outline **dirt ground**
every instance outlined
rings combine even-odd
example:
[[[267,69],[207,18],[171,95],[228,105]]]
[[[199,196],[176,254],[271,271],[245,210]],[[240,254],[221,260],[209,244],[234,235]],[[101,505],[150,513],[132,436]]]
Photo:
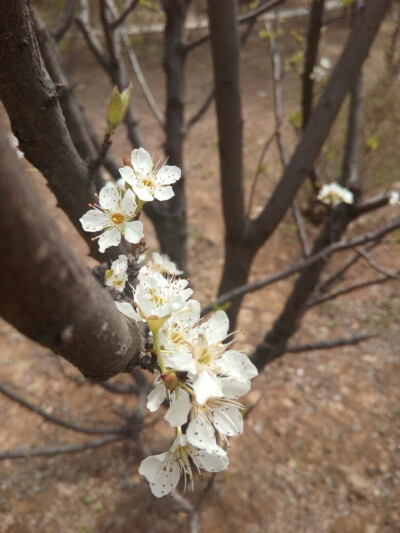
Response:
[[[375,337],[360,345],[288,355],[267,367],[254,382],[254,389],[245,400],[247,406],[256,405],[246,420],[244,435],[231,440],[229,471],[217,476],[199,511],[199,531],[255,533],[400,533],[400,361],[399,357],[400,313],[400,282],[372,287],[326,304],[308,313],[294,342],[301,343],[332,339],[370,331]],[[46,458],[8,459],[0,462],[0,533],[156,533],[190,531],[190,515],[174,498],[155,499],[137,470],[142,457],[136,446],[117,443],[95,450]],[[20,394],[53,413],[86,426],[91,421],[118,424],[136,405],[133,397],[109,393],[98,385],[83,382],[73,368],[2,322],[0,326],[0,378]],[[185,151],[189,204],[189,246],[191,278],[197,299],[206,305],[215,295],[222,264],[223,230],[219,200],[217,145],[214,115],[211,111],[190,133]],[[273,130],[272,97],[269,57],[262,42],[255,35],[244,49],[242,78],[245,128],[244,138],[247,192],[250,187],[260,149]],[[0,395],[0,450],[80,443],[95,437],[79,434],[50,423]],[[363,137],[376,136],[383,149],[364,152],[361,170],[370,191],[399,177],[378,174],[380,153],[387,151],[385,139],[395,138],[400,129],[394,114],[382,113],[375,86],[382,72],[383,45],[387,34],[383,33],[367,64],[367,91],[376,98],[368,105]],[[102,132],[104,112],[111,87],[77,38],[67,42],[65,59],[77,91],[98,131]],[[287,280],[246,297],[241,314],[237,346],[250,353],[279,312],[294,280]],[[256,258],[251,277],[256,280],[302,257],[290,215]],[[186,106],[189,117],[211,86],[209,50],[205,46],[195,52],[188,65]],[[160,66],[161,40],[146,36],[136,43],[143,69],[158,102],[163,102],[164,90]],[[38,173],[27,166],[27,172],[73,246],[84,255],[86,247],[57,208]],[[148,150],[160,154],[162,137],[137,88],[135,94]],[[275,152],[269,156],[253,205],[253,215],[262,207],[280,173]],[[342,130],[337,126],[320,163],[328,182],[336,178],[339,165],[336,140]],[[284,130],[287,146],[294,145],[295,135],[288,124],[288,115],[297,109],[298,81],[289,75],[284,90],[288,110]],[[387,269],[400,264],[400,238],[398,234],[388,239],[374,257]],[[155,453],[166,448],[171,435],[163,420],[145,432],[144,439]],[[356,236],[396,215],[395,207],[360,219],[349,228],[349,235]],[[326,33],[322,52],[334,61],[347,32],[344,25],[337,24],[334,31]],[[119,160],[130,151],[122,129],[111,148]],[[194,504],[209,480],[207,476],[196,479],[194,494],[187,490],[185,497]],[[368,266],[362,261],[345,283],[372,275]],[[283,44],[286,58],[296,49],[292,39],[285,37]],[[145,228],[150,248],[157,248],[149,222]],[[130,383],[130,376],[117,376],[115,383]],[[331,273],[343,260],[343,255],[327,268]],[[308,224],[309,235],[315,235],[319,228]],[[393,110],[400,107],[398,90]],[[399,167],[398,153],[392,168]],[[295,27],[305,29],[303,20]],[[382,100],[391,98],[388,90]]]

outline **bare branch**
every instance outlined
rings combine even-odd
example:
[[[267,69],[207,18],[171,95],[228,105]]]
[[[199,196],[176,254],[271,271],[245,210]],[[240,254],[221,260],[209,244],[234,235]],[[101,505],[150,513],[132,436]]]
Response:
[[[303,270],[320,261],[321,259],[326,261],[332,254],[359,246],[382,238],[389,233],[392,232],[400,227],[400,218],[396,218],[393,222],[387,224],[374,233],[368,233],[362,236],[346,241],[336,242],[325,248],[319,252],[296,264],[284,269],[279,272],[243,286],[236,288],[228,293],[220,295],[214,303],[205,307],[202,312],[203,316],[217,307],[249,293],[254,292],[266,286],[291,276]]]
[[[363,16],[358,18],[334,71],[298,145],[279,183],[275,189],[269,201],[257,219],[251,222],[251,234],[255,246],[259,247],[265,242],[279,224],[304,180],[312,168],[314,162],[328,134],[346,95],[353,85],[360,69],[367,55],[382,21],[392,4],[392,0],[383,0],[378,3],[373,0],[364,0]]]
[[[250,218],[252,207],[254,197],[258,180],[261,174],[262,167],[264,159],[278,132],[275,130],[266,141],[260,153],[255,174],[252,181],[246,213],[247,218]]]
[[[304,60],[304,67],[302,85],[302,129],[304,130],[308,122],[311,115],[314,95],[314,81],[311,75],[317,62],[319,44],[321,36],[321,31],[323,23],[324,6],[325,0],[313,0],[311,8],[306,50]]]
[[[119,15],[115,17],[112,23],[112,28],[115,28],[119,26],[124,22],[126,17],[135,9],[139,2],[139,0],[128,0],[125,5],[123,9]]]
[[[90,25],[89,6],[88,0],[79,0],[80,8],[78,17],[76,17],[76,22],[78,27],[86,41],[88,46],[105,71],[110,72],[111,65],[109,57],[108,57]]]
[[[301,345],[289,345],[286,349],[286,353],[299,353],[309,351],[329,349],[350,345],[356,345],[375,336],[370,334],[365,334],[361,335],[357,335],[350,337],[332,340],[333,341],[324,341],[313,343]]]
[[[76,0],[66,0],[66,4],[63,15],[55,27],[51,30],[51,34],[54,39],[58,42],[64,35],[70,27],[72,23],[75,7]]]
[[[12,390],[3,383],[0,382],[0,393],[6,396],[20,405],[40,416],[46,420],[60,426],[80,433],[96,435],[101,434],[121,434],[123,429],[124,428],[112,427],[102,427],[100,428],[81,426],[52,414],[39,406],[32,403]]]
[[[287,153],[283,142],[281,130],[283,118],[282,78],[281,59],[279,51],[278,40],[277,36],[279,35],[280,23],[278,13],[276,13],[273,27],[272,29],[271,24],[265,21],[265,26],[270,37],[270,42],[271,56],[273,71],[274,105],[275,125],[276,136],[275,137],[281,162],[282,168],[285,169],[288,163]],[[297,232],[304,257],[310,256],[310,246],[307,234],[299,207],[297,199],[293,199],[292,210],[298,232]]]
[[[185,125],[185,133],[187,133],[205,114],[209,108],[215,97],[215,87],[213,87],[202,103],[199,108],[192,116]]]
[[[123,25],[118,29],[123,43],[126,50],[134,72],[147,102],[149,107],[161,128],[165,130],[165,122],[164,117],[157,105],[150,89],[143,74],[135,53],[131,44],[125,27]],[[118,22],[118,14],[113,0],[111,0],[110,7],[112,13],[114,17],[114,20],[111,25],[113,29],[120,26],[123,21]]]
[[[43,447],[19,449],[0,451],[0,460],[36,457],[43,456],[49,457],[66,453],[78,453],[90,449],[99,448],[123,439],[123,435],[113,435],[85,442],[80,444],[60,446],[58,447]]]
[[[261,4],[261,5],[245,14],[238,17],[237,20],[237,24],[241,25],[242,24],[250,23],[255,20],[263,14],[273,9],[279,5],[285,2],[287,0],[267,0]],[[186,44],[185,47],[185,53],[191,52],[199,46],[206,42],[210,39],[210,32],[201,37]]]
[[[356,205],[354,209],[355,213],[355,216],[359,216],[387,205],[389,201],[390,195],[389,193],[382,193],[384,194],[379,194],[361,201],[361,202]]]
[[[398,274],[394,272],[394,273],[389,271],[384,268],[370,256],[371,255],[367,253],[367,251],[362,248],[357,248],[357,253],[359,254],[366,260],[370,267],[377,271],[377,272],[386,276],[393,279],[400,279]]]
[[[331,293],[323,297],[311,299],[307,305],[307,309],[319,305],[355,291],[379,284],[384,283],[393,279],[393,276],[383,275],[373,279],[352,285]],[[398,278],[400,271],[397,271],[396,275]]]

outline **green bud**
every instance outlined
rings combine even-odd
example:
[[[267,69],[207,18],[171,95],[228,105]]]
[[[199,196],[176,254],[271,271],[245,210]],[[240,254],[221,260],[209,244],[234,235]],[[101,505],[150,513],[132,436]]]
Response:
[[[121,98],[122,107],[121,114],[121,121],[123,120],[127,112],[129,106],[131,95],[133,90],[133,86],[130,84],[128,88],[123,91],[120,96]]]
[[[121,95],[119,92],[117,87],[114,87],[113,93],[110,100],[109,105],[108,103],[107,120],[108,132],[110,133],[120,124],[122,116],[123,105]]]

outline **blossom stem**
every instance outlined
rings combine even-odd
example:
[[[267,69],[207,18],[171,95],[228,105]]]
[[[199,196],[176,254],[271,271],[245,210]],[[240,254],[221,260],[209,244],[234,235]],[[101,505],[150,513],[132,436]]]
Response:
[[[184,383],[179,382],[179,387],[182,388],[188,392],[191,396],[195,396],[195,393],[193,389]]]
[[[161,352],[159,340],[159,332],[158,330],[154,330],[152,331],[153,335],[153,348],[157,356],[157,358],[160,368],[162,374],[166,373],[166,368],[164,364]]]

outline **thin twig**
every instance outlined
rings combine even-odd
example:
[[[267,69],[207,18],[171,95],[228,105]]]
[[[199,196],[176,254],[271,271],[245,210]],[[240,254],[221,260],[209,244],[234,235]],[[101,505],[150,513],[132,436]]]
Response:
[[[98,434],[122,434],[123,427],[114,428],[110,427],[98,428],[93,428],[79,425],[68,421],[50,413],[39,406],[32,403],[13,391],[2,383],[0,381],[0,392],[12,400],[29,410],[37,414],[46,420],[71,430],[82,433],[95,435]]]
[[[362,248],[357,248],[357,253],[361,255],[368,263],[371,267],[379,273],[384,275],[392,279],[400,280],[399,274],[391,272],[385,269],[370,256],[367,252],[367,251]]]
[[[251,212],[253,203],[257,184],[260,176],[262,172],[262,167],[264,159],[269,149],[277,134],[277,131],[275,130],[266,141],[260,153],[257,165],[256,171],[253,178],[249,196],[248,204],[246,212],[246,215],[249,219]]]
[[[267,0],[255,9],[250,11],[249,12],[238,17],[238,25],[249,23],[256,19],[268,11],[273,9],[279,5],[285,2],[287,0]],[[208,33],[186,44],[184,48],[185,53],[191,52],[199,46],[206,42],[210,39],[210,33]]]
[[[282,136],[281,129],[283,121],[283,111],[282,78],[281,59],[279,49],[277,36],[279,35],[280,23],[278,12],[276,12],[273,29],[267,21],[263,22],[270,37],[271,58],[273,71],[274,104],[275,126],[276,133],[275,138],[277,145],[278,151],[283,169],[285,169],[288,163],[288,159]],[[309,257],[311,248],[298,203],[298,199],[294,199],[292,203],[292,212],[298,232],[297,232],[304,257]]]
[[[225,303],[231,301],[244,295],[258,290],[266,286],[291,276],[314,264],[322,259],[326,260],[333,254],[338,252],[356,247],[381,238],[387,234],[399,228],[400,228],[400,218],[396,218],[393,222],[387,224],[374,233],[368,233],[360,237],[345,241],[336,242],[325,248],[319,252],[296,264],[284,269],[279,272],[256,281],[236,288],[220,296],[214,303],[207,306],[202,310],[202,316],[212,311],[217,307],[221,306]]]
[[[59,21],[50,32],[54,40],[58,42],[64,35],[71,25],[73,18],[75,8],[75,4],[76,0],[67,0],[63,15]]]
[[[139,2],[139,0],[128,0],[125,4],[125,5],[123,9],[117,18],[115,18],[113,22],[111,24],[112,28],[116,28],[124,22],[126,17],[135,9]]]
[[[118,20],[118,13],[113,0],[111,0],[109,6],[114,17],[114,21],[112,23],[112,27],[115,28],[119,26],[118,30],[122,40],[122,42],[126,50],[134,72],[147,102],[153,114],[161,128],[165,130],[165,122],[164,117],[157,105],[150,89],[143,74],[143,72],[138,61],[135,53],[129,39],[125,26],[121,22],[115,25],[115,21]]]
[[[113,435],[84,442],[84,443],[73,445],[68,445],[56,447],[43,447],[19,449],[12,450],[0,451],[0,460],[24,458],[28,459],[32,457],[45,456],[53,456],[68,453],[76,453],[91,449],[102,447],[115,442],[122,440],[122,435]]]
[[[361,335],[357,335],[350,337],[332,340],[333,341],[323,341],[314,343],[299,345],[289,345],[286,349],[286,353],[302,353],[300,352],[328,349],[349,345],[356,345],[362,342],[375,336],[370,334],[363,334]]]
[[[323,297],[311,299],[307,305],[307,309],[319,305],[355,291],[360,290],[366,288],[370,286],[377,285],[389,281],[394,278],[385,275],[383,275],[376,278],[349,286],[329,294]],[[399,276],[400,271],[396,272]]]
[[[79,16],[75,18],[78,28],[81,32],[90,49],[95,56],[98,61],[102,66],[106,72],[110,72],[110,61],[105,52],[103,48],[90,25],[89,12],[89,7],[88,0],[79,0],[80,6]]]

